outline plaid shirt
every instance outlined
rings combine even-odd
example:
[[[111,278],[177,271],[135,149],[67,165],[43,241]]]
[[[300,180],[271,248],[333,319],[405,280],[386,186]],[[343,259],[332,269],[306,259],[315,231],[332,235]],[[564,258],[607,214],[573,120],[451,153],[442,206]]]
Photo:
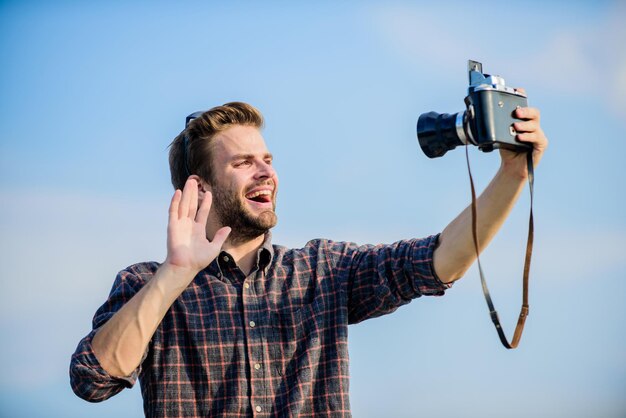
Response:
[[[156,262],[136,264],[120,272],[115,281],[108,300],[95,314],[92,332],[80,342],[72,358],[70,370],[72,388],[77,395],[91,402],[103,401],[140,379],[146,417],[235,417],[246,416],[301,417],[349,417],[348,325],[388,313],[422,295],[442,295],[447,287],[436,278],[432,266],[432,256],[438,237],[396,242],[392,245],[360,246],[350,243],[314,240],[301,249],[289,249],[271,244],[269,234],[258,254],[256,266],[248,276],[244,275],[225,251],[196,277],[170,308],[153,336],[140,367],[127,378],[112,377],[101,367],[92,350],[91,341],[96,331],[153,276],[159,266]]]

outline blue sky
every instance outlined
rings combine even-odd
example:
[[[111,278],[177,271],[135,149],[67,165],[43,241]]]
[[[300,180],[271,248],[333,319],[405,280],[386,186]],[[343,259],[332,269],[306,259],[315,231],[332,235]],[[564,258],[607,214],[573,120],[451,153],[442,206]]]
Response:
[[[542,124],[552,144],[537,170],[535,210],[537,232],[531,279],[531,312],[520,348],[507,352],[499,344],[483,301],[475,268],[443,298],[420,299],[386,317],[350,328],[351,396],[354,417],[502,417],[589,417],[623,417],[626,413],[626,263],[625,170],[626,74],[626,7],[618,2],[437,2],[323,2],[292,4],[288,2],[61,2],[0,2],[0,278],[3,290],[0,294],[0,416],[27,417],[142,416],[139,387],[93,406],[72,395],[67,376],[68,360],[79,339],[89,331],[92,314],[105,299],[116,272],[133,262],[164,259],[167,206],[172,193],[167,166],[167,145],[182,130],[186,114],[236,99],[258,106],[266,117],[265,135],[281,179],[275,241],[294,247],[319,236],[368,244],[438,233],[469,202],[469,188],[462,149],[430,161],[420,151],[414,134],[418,114],[432,110],[451,113],[462,110],[467,84],[466,59],[482,60],[486,72],[503,75],[509,85],[526,87],[531,105],[542,109]],[[484,265],[497,308],[510,333],[519,312],[522,262],[529,202],[526,194],[484,256]],[[470,152],[477,185],[483,188],[498,168],[498,156]]]

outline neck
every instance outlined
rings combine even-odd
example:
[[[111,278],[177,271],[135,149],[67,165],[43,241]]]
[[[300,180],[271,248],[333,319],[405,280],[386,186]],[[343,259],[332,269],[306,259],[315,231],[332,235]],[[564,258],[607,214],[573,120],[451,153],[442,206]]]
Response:
[[[223,250],[228,252],[241,270],[247,275],[251,272],[253,265],[255,264],[257,252],[264,242],[265,236],[263,235],[257,236],[259,237],[244,241],[231,241],[230,238],[226,241],[222,248]]]

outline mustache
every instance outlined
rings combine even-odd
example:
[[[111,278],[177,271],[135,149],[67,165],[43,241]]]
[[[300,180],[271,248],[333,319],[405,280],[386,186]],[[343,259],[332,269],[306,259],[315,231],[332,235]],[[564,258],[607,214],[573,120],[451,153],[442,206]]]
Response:
[[[256,183],[246,188],[246,193],[256,188],[266,186],[270,186],[275,192],[276,187],[275,182],[271,179],[266,179]]]

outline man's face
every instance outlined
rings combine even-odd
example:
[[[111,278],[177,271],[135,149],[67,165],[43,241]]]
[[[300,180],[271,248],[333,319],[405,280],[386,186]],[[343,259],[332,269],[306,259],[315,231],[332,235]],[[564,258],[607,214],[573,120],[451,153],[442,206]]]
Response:
[[[220,225],[232,227],[232,231],[229,239],[234,242],[249,240],[265,233],[278,222],[275,212],[278,178],[272,166],[272,158],[258,129],[254,127],[236,125],[217,135],[213,140],[213,176],[211,188],[213,195],[212,209]]]

